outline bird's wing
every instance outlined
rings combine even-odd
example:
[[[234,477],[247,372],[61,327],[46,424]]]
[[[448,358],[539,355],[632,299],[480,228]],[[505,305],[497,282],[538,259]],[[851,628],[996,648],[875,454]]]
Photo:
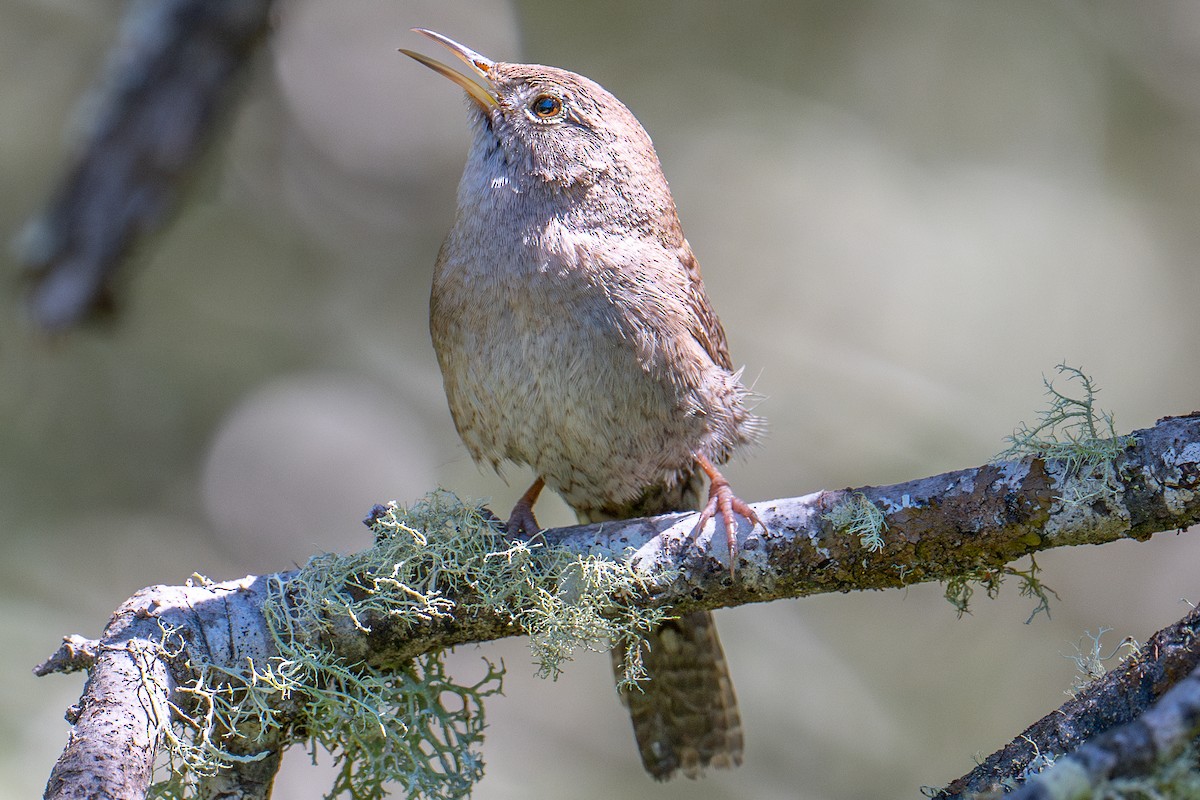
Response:
[[[725,333],[721,324],[707,297],[697,261],[686,239],[678,251],[679,260],[688,280],[686,301],[691,315],[691,333],[703,347],[716,364],[732,372],[732,365]]]

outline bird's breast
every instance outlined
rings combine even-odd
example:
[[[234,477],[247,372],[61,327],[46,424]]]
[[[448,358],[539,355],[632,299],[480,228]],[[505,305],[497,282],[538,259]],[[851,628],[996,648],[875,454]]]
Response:
[[[577,235],[561,236],[550,227],[522,232],[504,247],[478,248],[469,245],[475,235],[452,234],[439,262],[431,304],[431,328],[450,406],[462,440],[476,459],[496,463],[505,459],[530,465],[572,504],[581,507],[598,498],[621,500],[633,497],[647,485],[664,481],[691,461],[689,450],[701,427],[676,381],[652,374],[639,356],[639,340],[646,332],[636,330],[605,274],[602,259],[589,259],[587,243]]]

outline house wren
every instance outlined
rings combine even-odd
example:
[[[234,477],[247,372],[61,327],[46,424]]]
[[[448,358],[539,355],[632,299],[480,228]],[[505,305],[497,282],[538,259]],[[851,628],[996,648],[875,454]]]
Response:
[[[692,510],[698,506],[705,475],[710,481],[707,501],[693,535],[718,514],[729,543],[731,570],[736,558],[736,515],[763,524],[714,467],[757,437],[762,422],[748,411],[748,392],[730,363],[725,334],[708,298],[651,140],[631,112],[605,89],[580,75],[552,67],[495,62],[433,31],[413,29],[445,46],[466,64],[478,81],[416,52],[402,51],[461,86],[468,93],[473,141],[457,195],[457,216],[437,259],[431,297],[431,332],[455,426],[474,459],[495,466],[504,460],[531,466],[537,478],[509,517],[508,533],[529,536],[539,531],[531,509],[544,485],[558,492],[585,522]],[[735,698],[711,614],[697,611],[667,623],[648,638],[646,690],[625,692],[644,766],[655,778],[666,779],[678,771],[695,778],[706,766],[729,767],[742,761],[742,736]]]

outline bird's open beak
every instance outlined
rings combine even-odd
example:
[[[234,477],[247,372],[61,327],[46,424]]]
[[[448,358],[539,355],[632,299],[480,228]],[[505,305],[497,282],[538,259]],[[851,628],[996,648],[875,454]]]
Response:
[[[495,62],[439,33],[423,28],[411,29],[445,46],[468,66],[473,73],[483,80],[484,85],[442,63],[416,52],[401,48],[400,51],[459,85],[486,112],[498,105],[491,74]]]

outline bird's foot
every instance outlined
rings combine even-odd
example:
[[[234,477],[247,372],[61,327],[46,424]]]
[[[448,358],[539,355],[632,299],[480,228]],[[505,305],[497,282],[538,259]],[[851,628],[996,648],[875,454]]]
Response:
[[[544,485],[544,480],[540,476],[516,503],[506,524],[506,534],[510,537],[532,543],[539,540],[541,544],[547,544],[542,532],[533,513],[533,507]]]
[[[716,525],[715,517],[719,513],[725,529],[730,553],[730,575],[734,572],[738,550],[737,541],[737,525],[734,514],[740,515],[751,524],[751,530],[760,525],[765,532],[767,528],[755,511],[746,503],[734,494],[729,483],[711,462],[703,455],[697,452],[694,456],[698,464],[710,480],[708,500],[692,533],[692,538],[697,537],[711,518]]]

